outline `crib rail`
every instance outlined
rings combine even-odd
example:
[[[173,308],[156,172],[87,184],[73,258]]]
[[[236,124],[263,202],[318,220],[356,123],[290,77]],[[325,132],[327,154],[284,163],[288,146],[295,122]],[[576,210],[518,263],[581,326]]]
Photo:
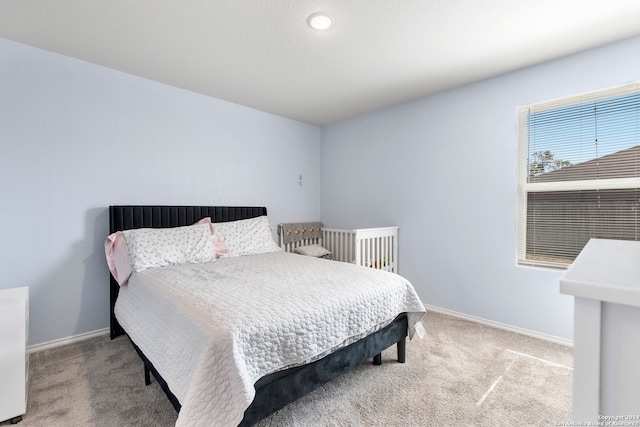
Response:
[[[280,240],[280,247],[286,252],[294,252],[295,249],[301,246],[309,245],[313,244],[322,245],[322,238],[317,238],[313,239],[306,239],[288,243],[284,243]]]
[[[342,262],[355,263],[355,230],[328,228],[322,228],[323,241],[322,245],[333,253],[335,259]]]
[[[361,229],[355,230],[355,264],[381,269],[388,271],[397,273],[398,263],[397,255],[398,251],[398,227],[386,227],[382,228],[377,228]]]

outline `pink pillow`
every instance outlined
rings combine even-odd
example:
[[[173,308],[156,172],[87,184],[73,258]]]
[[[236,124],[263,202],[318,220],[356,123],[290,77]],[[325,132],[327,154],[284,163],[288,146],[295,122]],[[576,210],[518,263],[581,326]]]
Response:
[[[124,237],[123,231],[118,231],[108,236],[104,243],[107,262],[110,271],[114,278],[120,286],[124,286],[133,272]]]
[[[229,252],[222,242],[219,236],[215,231],[210,217],[205,217],[195,223],[194,225],[209,224],[212,240],[216,254],[216,257],[219,258],[225,255],[229,254]]]

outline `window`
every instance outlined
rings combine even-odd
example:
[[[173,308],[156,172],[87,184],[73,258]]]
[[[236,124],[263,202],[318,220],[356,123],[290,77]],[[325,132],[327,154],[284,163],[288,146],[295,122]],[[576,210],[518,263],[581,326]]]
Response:
[[[640,82],[595,92],[521,107],[518,111],[518,255],[518,263],[559,267],[566,267],[573,261],[590,238],[640,240]]]

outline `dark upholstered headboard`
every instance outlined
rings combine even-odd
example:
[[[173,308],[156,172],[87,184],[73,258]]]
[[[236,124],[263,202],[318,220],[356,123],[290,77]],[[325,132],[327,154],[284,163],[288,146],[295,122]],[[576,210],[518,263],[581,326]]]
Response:
[[[190,225],[205,217],[210,217],[213,222],[224,222],[252,218],[267,215],[267,207],[239,207],[217,206],[157,206],[130,205],[126,206],[109,206],[109,233],[124,230],[138,228],[158,228]],[[114,308],[120,287],[110,274],[110,313],[111,339],[125,332],[115,319]]]

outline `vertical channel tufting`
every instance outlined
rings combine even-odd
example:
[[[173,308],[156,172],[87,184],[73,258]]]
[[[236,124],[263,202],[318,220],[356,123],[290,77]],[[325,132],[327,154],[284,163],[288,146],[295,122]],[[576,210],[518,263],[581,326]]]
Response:
[[[186,206],[109,206],[109,229],[111,233],[121,230],[140,228],[150,228],[172,227],[190,225],[205,217],[211,217],[213,222],[224,222],[252,218],[268,214],[266,207]]]

